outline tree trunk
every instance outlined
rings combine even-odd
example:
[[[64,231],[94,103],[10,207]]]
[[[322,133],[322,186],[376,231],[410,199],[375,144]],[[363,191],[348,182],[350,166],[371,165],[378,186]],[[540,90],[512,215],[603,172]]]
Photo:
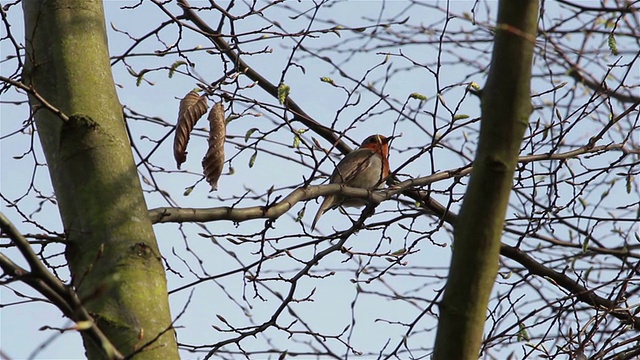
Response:
[[[68,241],[66,254],[72,276],[72,284],[99,327],[122,354],[127,355],[143,347],[136,359],[166,359],[179,358],[169,310],[165,275],[158,247],[149,218],[113,80],[110,67],[102,2],[95,0],[24,1],[27,53],[24,81],[51,104],[69,117],[68,121],[41,106],[35,98],[30,99],[39,135],[45,154]],[[85,348],[89,359],[105,358],[102,348],[83,335]]]
[[[536,37],[538,0],[501,0],[499,6],[492,60],[488,80],[482,92],[482,117],[479,144],[469,183],[460,214],[455,225],[453,256],[448,280],[440,309],[440,316],[433,359],[452,360],[478,359],[490,294],[498,269],[501,236],[519,150],[532,108],[530,97],[530,82],[533,51]]]

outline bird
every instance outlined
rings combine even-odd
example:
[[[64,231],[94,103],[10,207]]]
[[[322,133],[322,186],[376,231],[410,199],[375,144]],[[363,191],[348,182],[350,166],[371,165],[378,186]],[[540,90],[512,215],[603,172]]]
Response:
[[[376,188],[383,186],[383,181],[389,176],[389,148],[388,143],[394,137],[386,137],[379,134],[368,136],[362,143],[359,148],[349,153],[339,162],[332,174],[330,180],[330,184],[343,184],[347,186],[368,189]],[[361,199],[345,199],[341,194],[332,194],[325,197],[311,225],[312,232],[320,218],[326,211],[342,206],[351,207],[360,207],[366,205],[368,201]]]

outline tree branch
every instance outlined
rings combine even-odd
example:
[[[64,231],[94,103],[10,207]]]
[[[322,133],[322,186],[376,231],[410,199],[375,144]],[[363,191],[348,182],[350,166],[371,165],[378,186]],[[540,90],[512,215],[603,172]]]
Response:
[[[179,6],[183,9],[185,18],[192,22],[210,41],[236,65],[238,72],[242,73],[255,82],[272,97],[278,99],[278,87],[252,68],[243,60],[240,57],[224,39],[219,32],[212,28],[192,10],[190,5],[187,0],[178,0]],[[294,114],[294,119],[302,123],[335,146],[340,151],[344,154],[349,153],[351,149],[335,132],[319,123],[304,111],[294,100],[287,96],[284,102],[284,106]]]
[[[59,109],[51,104],[36,91],[32,86],[28,86],[21,82],[2,76],[0,76],[0,81],[4,82],[8,84],[24,91],[28,94],[33,96],[43,107],[51,111],[62,120],[67,122],[70,118]]]
[[[13,242],[30,265],[31,272],[22,268],[0,253],[0,266],[4,272],[24,282],[44,296],[63,312],[63,314],[76,323],[87,323],[91,325],[86,329],[79,325],[79,331],[86,331],[96,344],[102,349],[109,359],[124,359],[123,355],[116,349],[98,327],[93,319],[82,305],[73,291],[47,270],[30,247],[27,239],[23,237],[3,213],[0,213],[0,228]]]

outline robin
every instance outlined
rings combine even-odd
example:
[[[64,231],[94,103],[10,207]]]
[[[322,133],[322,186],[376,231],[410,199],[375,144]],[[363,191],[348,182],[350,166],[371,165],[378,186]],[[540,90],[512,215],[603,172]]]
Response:
[[[359,148],[349,153],[339,162],[330,179],[331,184],[337,183],[346,185],[352,187],[370,189],[381,187],[385,178],[389,176],[389,161],[388,163],[389,150],[388,143],[393,137],[388,138],[382,135],[371,135],[364,140]],[[326,197],[322,203],[312,223],[311,230],[314,230],[316,224],[320,218],[325,212],[338,206],[359,207],[366,205],[368,203],[362,199],[345,199],[341,194],[333,194]]]

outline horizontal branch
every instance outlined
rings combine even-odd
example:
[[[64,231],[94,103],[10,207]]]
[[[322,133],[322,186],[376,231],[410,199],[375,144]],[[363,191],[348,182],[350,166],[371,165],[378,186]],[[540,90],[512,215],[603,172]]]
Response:
[[[205,222],[223,220],[238,222],[261,218],[276,219],[291,209],[296,203],[319,197],[339,193],[350,198],[363,198],[375,203],[379,203],[392,197],[401,191],[392,189],[376,191],[370,191],[365,189],[345,186],[340,184],[330,184],[296,189],[278,203],[244,208],[223,207],[209,208],[185,208],[165,207],[148,210],[152,223],[159,223],[174,222],[178,223],[189,222]]]
[[[399,183],[390,188],[373,192],[365,189],[348,187],[338,184],[332,184],[299,188],[294,190],[282,200],[273,204],[243,208],[227,207],[205,208],[190,208],[162,207],[148,210],[152,223],[160,223],[207,222],[221,220],[227,220],[237,222],[241,222],[254,219],[264,218],[275,219],[289,211],[298,202],[310,200],[318,197],[339,193],[349,197],[367,199],[375,203],[379,203],[389,199],[398,194],[445,179],[465,176],[471,172],[473,166],[468,166],[439,172],[432,175],[408,180]],[[552,160],[563,160],[575,157],[579,155],[614,150],[619,150],[630,153],[634,151],[625,150],[622,144],[609,144],[611,145],[593,146],[586,145],[577,149],[562,153],[521,156],[518,163],[527,163],[535,161]],[[441,204],[428,204],[431,211],[435,208],[444,209]],[[436,210],[436,215],[443,218],[448,215]],[[409,196],[415,200],[425,200],[421,197]]]

